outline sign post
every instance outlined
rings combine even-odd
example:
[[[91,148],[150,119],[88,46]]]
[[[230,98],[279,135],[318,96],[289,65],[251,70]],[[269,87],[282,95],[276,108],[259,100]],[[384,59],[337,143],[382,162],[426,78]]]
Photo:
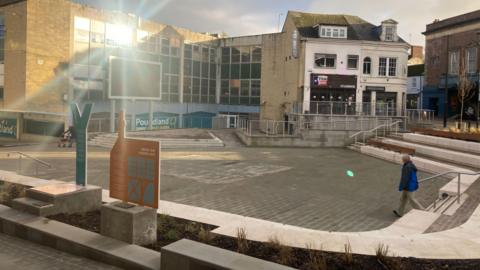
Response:
[[[76,185],[85,187],[87,184],[87,130],[93,105],[94,104],[86,104],[82,113],[81,113],[79,109],[78,104],[71,104],[71,109],[73,117],[74,126],[76,134]]]
[[[119,135],[110,155],[110,196],[123,201],[157,209],[158,208],[159,194],[160,162],[160,142],[151,140],[142,140],[126,138],[125,133],[125,114],[122,110],[119,117]]]

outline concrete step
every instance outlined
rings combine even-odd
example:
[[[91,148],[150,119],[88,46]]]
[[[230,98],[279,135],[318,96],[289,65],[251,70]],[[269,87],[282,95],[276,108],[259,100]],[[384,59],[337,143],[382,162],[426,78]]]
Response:
[[[440,216],[440,214],[431,212],[412,209],[411,211],[410,211],[401,218],[388,227],[380,230],[383,234],[394,235],[406,235],[421,234],[425,232]]]
[[[437,162],[427,158],[423,158],[414,156],[413,161],[419,170],[434,174],[438,174],[453,171],[459,171],[473,173],[473,171],[441,162]],[[364,154],[399,164],[401,164],[402,155],[401,154],[371,146],[362,146],[360,151]],[[452,177],[451,181],[444,186],[439,191],[439,197],[444,193],[455,197],[458,193],[458,176],[452,175],[448,175],[449,178]],[[480,178],[480,176],[461,175],[460,192],[462,194],[469,189],[472,184]]]
[[[429,157],[444,161],[458,165],[463,166],[463,165],[474,168],[480,169],[480,155],[471,154],[442,148],[434,146],[424,145],[424,144],[408,142],[394,139],[383,139],[382,142],[395,145],[397,146],[410,148],[415,149],[418,154]]]
[[[470,142],[461,140],[451,139],[439,137],[425,135],[412,133],[404,133],[401,139],[407,142],[417,143],[430,146],[437,147],[443,149],[448,149],[456,151],[459,151],[463,153],[468,153],[476,155],[480,155],[480,143],[476,142]]]
[[[54,204],[37,200],[32,198],[24,197],[25,198],[21,198],[15,199],[12,203],[12,207],[17,210],[29,213],[33,215],[40,216],[48,216],[54,214],[56,211]]]
[[[47,193],[36,191],[38,190],[32,189],[27,189],[26,192],[26,197],[43,202],[53,204],[55,201],[55,196],[52,195]]]

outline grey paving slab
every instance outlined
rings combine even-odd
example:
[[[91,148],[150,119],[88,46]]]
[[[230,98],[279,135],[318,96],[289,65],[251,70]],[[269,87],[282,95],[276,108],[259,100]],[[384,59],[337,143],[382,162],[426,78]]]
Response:
[[[115,270],[121,268],[118,268],[73,255],[27,241],[0,233],[0,269],[17,270],[53,270],[57,269],[82,270]]]
[[[367,231],[386,227],[396,220],[391,211],[397,207],[400,195],[397,191],[400,167],[394,164],[360,154],[346,149],[252,148],[239,147],[234,144],[226,149],[195,151],[191,158],[170,158],[180,151],[164,151],[161,167],[161,199],[174,202],[212,209],[293,225],[314,229],[332,231]],[[89,162],[89,183],[107,188],[109,171],[108,154],[105,149],[91,148]],[[52,153],[44,159],[54,164],[55,170],[44,170],[40,172],[43,177],[72,182],[75,173],[73,156],[69,157],[55,158]],[[421,203],[427,205],[434,201],[438,191],[447,181],[441,181],[423,186],[417,195]],[[57,149],[54,145],[44,146],[41,151],[56,152],[67,156],[69,149]],[[17,163],[12,160],[0,159],[0,169],[6,170]],[[33,147],[21,148],[17,151],[35,151]],[[348,169],[354,172],[354,177],[347,176]],[[421,173],[420,177],[427,176]]]

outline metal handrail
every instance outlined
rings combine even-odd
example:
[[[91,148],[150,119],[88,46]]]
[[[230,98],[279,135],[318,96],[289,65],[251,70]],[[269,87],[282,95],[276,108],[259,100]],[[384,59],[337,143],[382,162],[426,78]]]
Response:
[[[473,172],[455,171],[450,171],[429,177],[426,178],[418,181],[421,184],[428,181],[436,180],[441,177],[444,176],[451,174],[457,174],[458,179],[457,192],[457,203],[459,203],[460,205],[461,199],[461,175],[468,175],[473,176],[480,175],[480,172]],[[436,200],[434,203],[434,208],[436,208]]]
[[[12,152],[7,153],[7,157],[10,157],[11,154],[17,154],[19,155],[18,172],[21,173],[22,171],[22,157],[24,157],[35,162],[36,176],[38,176],[38,164],[48,168],[52,168],[52,165],[46,162],[31,156],[22,152],[16,151]]]
[[[398,126],[403,121],[397,121],[390,124],[383,124],[378,126],[373,129],[365,131],[360,131],[354,134],[349,137],[350,139],[355,138],[355,144],[357,141],[357,137],[362,134],[364,135],[364,136],[363,140],[365,144],[365,134],[367,133],[371,133],[376,131],[382,128],[386,128],[384,127],[390,128],[393,126]]]

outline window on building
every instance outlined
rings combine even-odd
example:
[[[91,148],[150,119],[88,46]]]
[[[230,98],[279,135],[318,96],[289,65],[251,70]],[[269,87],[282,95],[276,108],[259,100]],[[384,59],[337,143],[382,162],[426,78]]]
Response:
[[[222,48],[222,63],[230,63],[230,60],[231,50],[228,46],[228,48]]]
[[[315,54],[315,66],[319,68],[335,68],[336,66],[336,55],[330,54]]]
[[[358,69],[358,65],[359,57],[358,55],[348,55],[347,64],[347,68],[350,69]]]
[[[411,86],[412,88],[416,88],[417,86],[417,78],[416,77],[412,77],[411,80]]]
[[[453,52],[449,52],[449,74],[457,75],[459,72],[459,52],[457,51],[451,51]]]
[[[397,76],[397,60],[396,58],[392,58],[382,57],[380,58],[379,59],[379,76],[386,76],[393,77]]]
[[[477,48],[473,47],[472,48],[468,48],[466,51],[466,63],[467,73],[471,74],[476,73],[477,73],[478,66],[477,65],[477,58],[478,60],[477,53]]]
[[[90,38],[90,20],[86,18],[79,17],[75,17],[74,20],[74,26],[75,30],[74,35],[74,40],[77,42],[81,42],[88,43]]]
[[[241,49],[241,59],[242,63],[250,63],[251,61],[250,47],[244,47],[242,48]]]
[[[231,62],[234,63],[240,63],[241,54],[240,53],[240,49],[238,48],[232,48]]]
[[[389,61],[388,68],[388,76],[393,77],[395,77],[397,74],[397,59],[395,58],[388,58],[388,63]]]
[[[2,86],[0,86],[0,100],[3,100],[4,98],[4,87]]]
[[[184,49],[184,57],[187,59],[191,59],[193,54],[192,49],[192,45],[188,44],[185,44]]]
[[[253,47],[252,54],[252,62],[261,62],[262,58],[262,48],[260,47],[255,47],[254,49]]]
[[[222,62],[224,61],[224,55],[229,57],[230,62],[222,63],[220,73],[222,78],[220,98],[220,103],[225,104],[236,105],[240,104],[245,105],[259,105],[259,96],[254,96],[253,97],[252,90],[255,95],[255,89],[251,90],[257,84],[251,83],[261,78],[261,69],[262,51],[261,47],[253,46],[243,46],[239,47],[222,48]],[[210,99],[215,100],[214,95]],[[258,95],[260,90],[258,88]]]
[[[113,24],[106,24],[106,31],[105,36],[106,44],[112,46],[131,47],[132,43],[133,31],[132,29],[126,26]]]
[[[387,74],[387,58],[385,58],[381,57],[380,59],[379,57],[379,76],[386,76]]]
[[[388,41],[394,41],[394,35],[395,35],[394,31],[394,27],[390,26],[386,26],[388,27],[385,27],[385,40]]]
[[[364,57],[363,64],[363,74],[367,74],[365,75],[371,74],[371,59],[370,57],[366,57],[365,59]]]
[[[320,26],[319,32],[319,36],[325,38],[340,38],[344,39],[347,38],[347,29],[346,27],[336,26]]]

